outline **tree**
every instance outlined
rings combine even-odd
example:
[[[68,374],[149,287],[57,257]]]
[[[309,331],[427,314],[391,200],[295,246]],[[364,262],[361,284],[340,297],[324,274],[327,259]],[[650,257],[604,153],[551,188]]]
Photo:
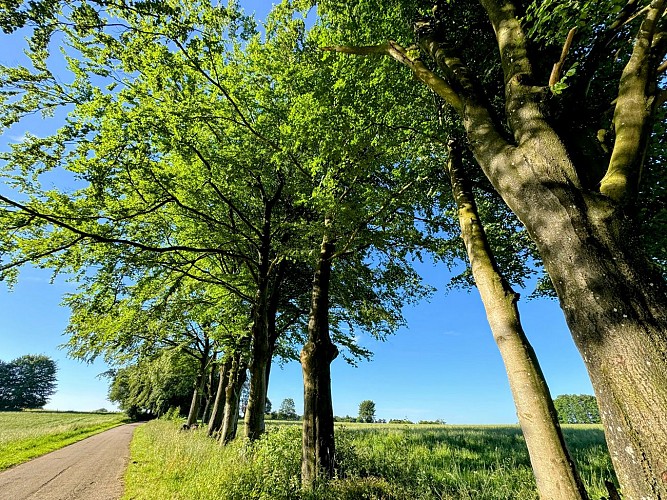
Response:
[[[539,493],[541,498],[587,499],[588,495],[565,444],[548,387],[535,353],[522,327],[517,303],[518,295],[503,275],[490,247],[489,241],[481,221],[471,184],[465,174],[460,150],[455,139],[449,139],[449,157],[447,166],[461,230],[461,237],[465,245],[471,272],[485,308],[488,321],[505,366],[518,417],[529,453]]]
[[[599,424],[601,421],[596,399],[593,395],[559,395],[554,400],[554,404],[558,414],[558,418],[561,423],[574,424]]]
[[[7,411],[42,408],[48,401],[50,396],[55,393],[57,367],[55,361],[44,355],[24,355],[8,363],[0,361],[0,410]]]
[[[265,408],[265,412],[266,414],[270,414],[272,409],[272,405],[271,401],[267,398]]]
[[[367,423],[373,423],[375,420],[375,403],[371,400],[365,400],[360,403],[359,408],[359,421]]]
[[[111,379],[109,394],[109,399],[114,402],[133,419],[142,419],[164,415],[170,408],[178,408],[180,414],[187,415],[191,404],[192,396],[192,388],[197,378],[197,367],[194,359],[179,352],[162,352],[152,358],[144,358],[120,368],[114,369],[106,373]]]
[[[665,1],[572,2],[568,8],[555,9],[556,2],[522,2],[506,0],[482,0],[478,2],[437,2],[428,12],[420,2],[398,1],[389,5],[371,0],[350,6],[338,2],[318,1],[318,13],[339,30],[336,38],[347,44],[332,50],[362,55],[385,55],[401,63],[448,104],[447,116],[464,128],[467,141],[485,176],[524,225],[540,254],[595,389],[613,461],[625,495],[631,498],[667,497],[667,483],[659,479],[664,471],[663,451],[667,445],[667,389],[663,380],[667,369],[667,291],[663,271],[654,264],[664,264],[664,229],[663,209],[654,207],[663,199],[664,170],[655,148],[663,123],[667,92],[662,88],[666,47],[663,41]],[[426,60],[404,48],[416,42]],[[398,38],[378,45],[369,45],[390,35]],[[573,43],[567,32],[573,26],[578,27]],[[360,28],[359,19],[374,20]]]
[[[285,398],[282,402],[279,408],[278,413],[278,419],[287,420],[297,420],[298,416],[296,412],[294,399],[290,398]]]

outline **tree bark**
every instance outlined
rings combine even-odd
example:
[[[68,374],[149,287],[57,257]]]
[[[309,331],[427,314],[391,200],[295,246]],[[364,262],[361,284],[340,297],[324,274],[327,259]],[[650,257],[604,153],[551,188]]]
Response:
[[[205,390],[206,395],[205,404],[201,413],[202,425],[208,425],[210,419],[213,402],[216,395],[214,391],[214,385],[220,385],[216,383],[216,379],[215,375],[216,371],[213,367],[216,357],[215,353],[211,361],[212,365],[208,375],[206,383]]]
[[[534,83],[526,39],[513,0],[480,0],[495,31],[505,84],[505,117],[514,137],[510,141],[496,121],[468,68],[438,32],[443,25],[432,21],[430,29],[421,25],[419,45],[435,62],[445,77],[438,76],[393,41],[373,47],[330,47],[326,49],[363,55],[380,54],[395,58],[455,109],[462,121],[473,154],[492,185],[525,226],[536,245],[555,288],[569,328],[586,366],[595,390],[611,456],[626,499],[667,499],[667,285],[661,273],[647,259],[624,212],[628,206],[627,197],[636,194],[647,124],[660,97],[652,94],[644,65],[650,63],[656,26],[666,7],[666,0],[654,0],[645,7],[647,12],[636,37],[633,52],[622,75],[614,117],[617,138],[604,183],[592,190],[579,173],[590,171],[589,165],[575,165],[563,140],[545,118],[546,93]]]
[[[514,135],[513,144],[503,136],[477,94],[464,64],[433,37],[427,37],[422,44],[436,62],[456,79],[464,105],[459,110],[473,154],[486,175],[507,204],[523,223],[536,245],[555,288],[569,328],[586,366],[596,394],[612,460],[625,497],[634,500],[667,498],[667,286],[662,275],[643,255],[631,224],[624,214],[626,206],[622,195],[596,192],[585,188],[577,173],[586,170],[585,165],[575,165],[564,143],[545,118],[540,93],[528,84],[532,77],[522,32],[510,1],[482,0],[496,32],[506,83],[506,116]],[[664,1],[652,2],[649,12],[664,9]],[[610,171],[619,172],[623,169],[611,161]],[[639,129],[647,117],[645,112],[636,124]],[[640,147],[625,160],[631,164]],[[625,148],[625,143],[617,141],[616,147]],[[614,182],[615,191],[623,183]]]
[[[196,424],[199,412],[201,400],[205,389],[206,379],[206,374],[208,362],[208,352],[204,352],[199,361],[199,368],[189,411],[187,419],[185,424],[188,428]]]
[[[266,373],[269,362],[269,350],[266,305],[265,300],[266,294],[258,293],[258,303],[256,307],[255,318],[252,328],[252,360],[250,368],[250,383],[248,404],[244,418],[245,424],[245,436],[251,440],[258,439],[265,429],[264,414],[266,404],[267,384],[267,378]]]
[[[544,500],[585,500],[588,496],[567,449],[548,387],[535,354],[522,328],[517,305],[518,296],[500,273],[481,224],[472,191],[462,169],[459,153],[454,145],[450,144],[448,168],[454,199],[458,207],[458,215],[462,234],[475,282],[485,308],[489,324],[504,363],[516,408],[518,417],[527,446],[540,497]]]
[[[246,379],[247,364],[243,360],[242,353],[236,353],[233,358],[229,373],[227,386],[225,390],[225,402],[220,440],[222,444],[226,444],[236,437],[239,415],[239,411],[240,399],[242,387]]]
[[[606,199],[576,192],[566,185],[545,183],[538,188],[530,186],[522,196],[508,195],[509,204],[525,224],[537,245],[557,293],[570,330],[587,367],[597,398],[611,456],[625,497],[630,499],[667,498],[667,292],[662,276],[638,254],[630,232],[611,221],[612,211]],[[537,195],[544,196],[546,209],[539,212],[525,202]]]
[[[212,410],[207,432],[210,437],[220,432],[223,418],[226,397],[225,396],[225,392],[229,377],[232,361],[232,357],[227,355],[224,360],[220,365],[218,385]]]
[[[311,304],[308,327],[308,341],[304,346],[300,356],[304,382],[304,406],[302,444],[302,466],[301,475],[303,488],[310,488],[318,478],[329,478],[333,476],[335,464],[335,452],[334,429],[330,366],[339,352],[329,336],[329,288],[331,273],[331,261],[334,251],[334,245],[325,234],[322,242],[319,258],[313,281]]]
[[[252,348],[252,358],[250,368],[250,378],[249,399],[244,418],[245,424],[245,436],[251,440],[258,439],[265,429],[264,415],[267,395],[267,368],[270,362],[269,329],[268,312],[270,293],[270,276],[271,220],[272,204],[267,204],[259,254],[258,277],[258,284],[253,311],[253,324],[251,328]]]

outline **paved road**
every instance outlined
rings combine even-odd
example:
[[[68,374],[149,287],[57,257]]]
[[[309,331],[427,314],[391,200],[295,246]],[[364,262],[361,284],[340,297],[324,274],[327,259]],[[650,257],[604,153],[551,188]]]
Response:
[[[129,446],[134,430],[138,424],[128,424],[114,428],[0,473],[0,500],[115,500],[121,497],[123,490],[123,477],[129,458]]]

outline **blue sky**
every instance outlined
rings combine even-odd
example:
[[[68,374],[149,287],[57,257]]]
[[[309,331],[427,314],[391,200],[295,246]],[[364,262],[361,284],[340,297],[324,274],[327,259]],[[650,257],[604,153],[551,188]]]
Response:
[[[360,342],[375,353],[373,360],[352,368],[339,357],[332,365],[334,410],[337,415],[356,415],[360,401],[367,399],[375,401],[377,418],[408,418],[413,421],[443,419],[449,423],[489,424],[494,423],[515,423],[517,419],[502,362],[486,321],[483,308],[477,292],[454,291],[444,293],[450,274],[445,267],[424,263],[417,266],[424,279],[439,290],[431,299],[405,311],[408,326],[382,344],[362,335]],[[22,273],[18,284],[12,292],[0,283],[0,359],[7,361],[24,354],[46,354],[58,362],[58,389],[46,408],[64,410],[90,410],[115,407],[106,398],[108,381],[97,376],[108,368],[103,363],[85,364],[68,358],[58,346],[66,340],[62,335],[68,321],[68,309],[59,305],[63,294],[74,290],[75,285],[60,278],[50,284],[50,272],[27,267]],[[553,395],[568,393],[592,393],[592,389],[580,357],[573,344],[557,302],[543,299],[520,302],[524,327],[538,355]],[[295,399],[298,413],[302,408],[302,381],[300,364],[293,362],[282,367],[273,366],[268,395],[276,409],[284,398]],[[0,139],[0,148],[29,131],[38,135],[47,133],[47,125],[34,120],[13,128]],[[16,38],[6,38],[0,46],[0,64],[11,64],[21,59],[21,48]],[[240,2],[263,18],[270,6],[270,2]]]

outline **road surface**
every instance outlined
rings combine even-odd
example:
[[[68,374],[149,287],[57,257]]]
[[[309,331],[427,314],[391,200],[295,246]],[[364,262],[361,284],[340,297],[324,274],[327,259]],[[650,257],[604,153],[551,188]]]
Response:
[[[117,500],[123,493],[123,477],[129,458],[129,446],[134,430],[138,423],[119,426],[12,468],[0,474],[0,499],[5,500]]]

